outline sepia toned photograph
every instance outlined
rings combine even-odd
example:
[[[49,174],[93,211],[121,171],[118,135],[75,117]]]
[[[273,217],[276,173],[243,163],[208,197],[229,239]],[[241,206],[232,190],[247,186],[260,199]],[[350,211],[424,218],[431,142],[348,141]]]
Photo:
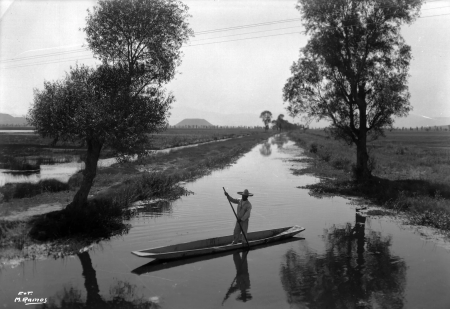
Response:
[[[441,309],[450,307],[450,0],[0,0],[0,308],[94,308],[173,309],[182,308]]]

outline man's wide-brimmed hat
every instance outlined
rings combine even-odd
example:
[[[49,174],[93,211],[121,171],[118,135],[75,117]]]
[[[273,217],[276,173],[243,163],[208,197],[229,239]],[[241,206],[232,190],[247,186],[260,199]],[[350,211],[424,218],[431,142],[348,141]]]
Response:
[[[254,195],[252,193],[248,193],[250,192],[246,189],[242,192],[237,192],[239,195],[252,196]]]

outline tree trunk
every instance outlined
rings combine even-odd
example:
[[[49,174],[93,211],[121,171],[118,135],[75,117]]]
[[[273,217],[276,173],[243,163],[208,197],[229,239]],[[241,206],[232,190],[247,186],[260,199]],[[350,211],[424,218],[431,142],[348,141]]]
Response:
[[[102,146],[101,142],[91,140],[86,142],[88,147],[85,163],[85,168],[83,172],[83,179],[81,185],[72,202],[68,207],[72,208],[84,207],[87,203],[87,199],[95,177],[97,169],[97,162],[98,162]]]
[[[365,101],[360,106],[360,126],[359,131],[358,142],[356,143],[357,149],[356,175],[357,180],[366,180],[370,178],[371,174],[368,168],[368,161],[369,157],[367,151],[367,130],[366,123],[367,119]]]

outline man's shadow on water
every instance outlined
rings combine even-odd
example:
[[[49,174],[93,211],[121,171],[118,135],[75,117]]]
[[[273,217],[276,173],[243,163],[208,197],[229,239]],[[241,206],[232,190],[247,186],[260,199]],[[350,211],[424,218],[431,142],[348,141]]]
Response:
[[[252,299],[252,295],[250,293],[250,278],[248,268],[248,264],[247,259],[248,251],[243,251],[242,255],[238,252],[233,253],[233,260],[235,265],[236,271],[236,275],[231,285],[226,294],[222,304],[222,306],[230,296],[237,291],[240,291],[240,294],[235,299],[244,302],[246,302]]]

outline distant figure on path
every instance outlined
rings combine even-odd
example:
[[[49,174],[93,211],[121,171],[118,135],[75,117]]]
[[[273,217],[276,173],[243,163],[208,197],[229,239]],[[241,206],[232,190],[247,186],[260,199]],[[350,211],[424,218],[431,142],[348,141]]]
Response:
[[[238,220],[235,225],[234,232],[234,236],[232,244],[242,242],[241,233],[243,231],[246,237],[248,228],[250,214],[252,207],[251,203],[248,201],[248,197],[253,195],[246,189],[242,192],[236,192],[240,195],[242,195],[242,199],[233,199],[226,191],[225,194],[229,201],[235,204],[238,204],[237,211],[237,216]],[[242,231],[241,231],[241,227],[242,227]]]

